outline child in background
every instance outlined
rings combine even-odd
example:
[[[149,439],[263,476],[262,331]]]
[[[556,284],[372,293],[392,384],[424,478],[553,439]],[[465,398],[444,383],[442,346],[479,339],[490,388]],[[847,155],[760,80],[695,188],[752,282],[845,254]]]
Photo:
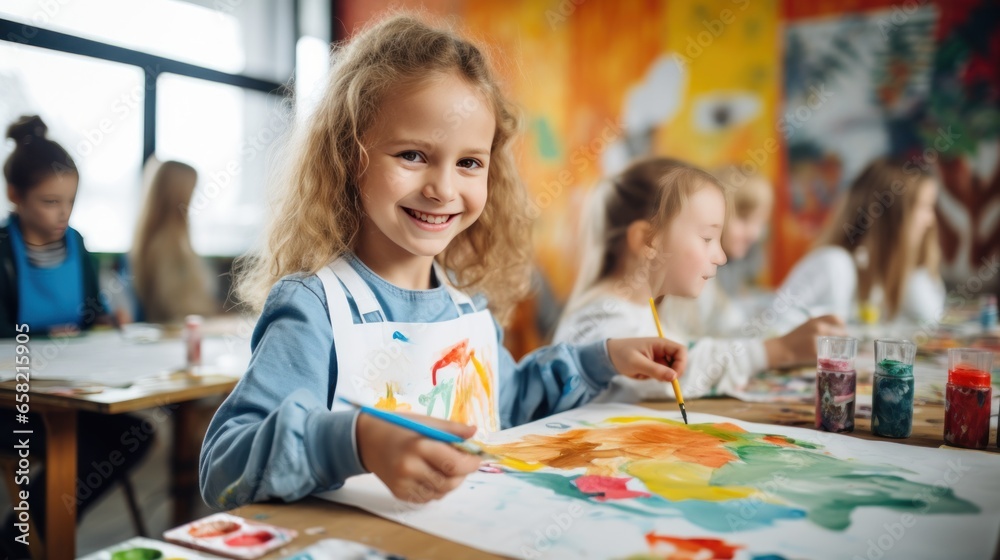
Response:
[[[348,477],[371,471],[400,499],[421,503],[443,496],[479,467],[480,459],[339,404],[333,397],[345,396],[382,409],[423,413],[420,420],[468,439],[477,431],[492,432],[582,405],[605,388],[616,373],[671,381],[684,366],[684,347],[658,338],[600,341],[580,347],[560,345],[537,350],[517,365],[501,344],[499,326],[490,310],[503,319],[527,286],[530,246],[527,195],[515,169],[511,144],[519,122],[479,49],[449,30],[434,28],[413,17],[398,14],[365,30],[339,51],[322,101],[291,153],[295,156],[263,249],[250,262],[239,286],[244,299],[262,312],[251,341],[253,355],[248,370],[211,422],[201,453],[200,478],[203,498],[215,508],[275,498],[290,500],[341,486]]]
[[[939,320],[944,309],[945,291],[938,270],[939,258],[935,208],[938,186],[932,175],[912,165],[908,167],[901,161],[883,158],[870,163],[856,179],[832,217],[814,249],[799,261],[780,287],[808,311],[831,313],[846,321],[858,321],[862,305],[874,310],[887,321],[900,320],[916,323]]]
[[[773,203],[773,189],[771,184],[761,176],[745,174],[736,166],[726,166],[713,173],[730,195],[732,204],[720,242],[727,258],[726,266],[719,267],[716,278],[709,280],[701,294],[695,299],[667,296],[660,306],[661,315],[668,330],[682,332],[691,338],[748,336],[748,319],[761,304],[762,298],[749,295],[746,290],[754,281],[762,265],[763,255],[759,242],[770,219]]]
[[[732,212],[728,216],[722,239],[722,246],[727,256],[728,263],[719,270],[716,280],[718,287],[717,293],[729,293],[735,298],[741,297],[747,289],[755,284],[759,271],[763,267],[764,256],[760,241],[766,230],[771,218],[774,200],[773,185],[763,176],[746,174],[736,166],[726,166],[714,171],[713,175],[719,180],[731,195],[733,202]]]
[[[67,224],[76,198],[79,175],[74,161],[60,145],[46,138],[47,127],[39,116],[25,116],[8,127],[7,136],[15,141],[16,147],[4,164],[7,195],[15,207],[6,224],[0,228],[0,321],[0,338],[15,337],[17,324],[28,324],[32,335],[55,333],[71,334],[91,327],[100,319],[109,322],[104,303],[100,296],[95,263],[85,248],[82,236]]]
[[[191,245],[188,218],[188,207],[197,182],[197,172],[192,166],[175,161],[165,161],[157,167],[147,189],[145,203],[137,225],[130,261],[134,289],[139,303],[141,320],[159,323],[181,323],[188,314],[208,315],[214,313],[216,305],[209,288],[210,283],[208,270]],[[146,166],[157,165],[153,159]]]
[[[96,268],[79,233],[68,225],[77,192],[79,174],[72,158],[59,144],[46,137],[47,127],[39,116],[25,116],[9,126],[7,136],[15,141],[16,147],[3,166],[8,196],[16,209],[0,232],[0,336],[8,338],[18,335],[17,325],[27,325],[29,337],[75,333],[107,319],[99,293]],[[145,455],[154,439],[147,438],[131,447],[122,447],[119,436],[139,427],[141,419],[127,414],[113,415],[80,411],[77,418],[78,517],[82,515],[111,488],[131,471]],[[27,490],[30,510],[40,535],[31,534],[31,543],[44,536],[46,499],[45,476],[33,471]],[[13,511],[0,528],[0,551],[13,558],[29,558],[30,552],[13,540],[15,517]],[[27,428],[33,428],[31,453],[33,461],[44,459],[46,438],[41,417],[30,412]],[[94,465],[105,463],[113,453],[123,458],[109,474],[101,472],[96,487],[93,482]],[[12,450],[17,442],[10,430],[4,430],[0,437],[0,445]]]
[[[602,183],[591,200],[591,214],[587,218],[591,241],[585,246],[598,248],[586,255],[564,318],[556,332],[555,341],[581,344],[611,336],[646,336],[657,331],[649,305],[649,298],[671,297],[696,298],[727,259],[720,245],[728,208],[724,187],[709,173],[669,158],[653,158],[634,163],[621,174]],[[814,336],[841,333],[841,325],[831,317],[810,320],[784,337],[764,340],[757,338],[728,339],[700,338],[689,349],[687,372],[680,380],[684,396],[692,398],[717,393],[729,393],[740,390],[753,375],[767,369],[808,363],[816,359]],[[616,379],[613,388],[600,397],[604,401],[630,401],[673,397],[672,389],[644,381]],[[689,334],[668,328],[665,336],[682,341],[689,338]]]

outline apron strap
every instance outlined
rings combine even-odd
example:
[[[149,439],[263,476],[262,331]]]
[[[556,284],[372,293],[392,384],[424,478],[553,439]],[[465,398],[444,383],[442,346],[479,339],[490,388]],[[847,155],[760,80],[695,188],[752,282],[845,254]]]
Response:
[[[320,269],[317,274],[323,284],[333,332],[336,334],[339,329],[337,325],[353,324],[353,319],[346,293],[343,288],[340,281],[331,269],[331,265],[327,265]]]
[[[370,322],[365,318],[369,313],[378,312],[379,322],[384,321],[386,316],[372,290],[345,258],[337,258],[330,266],[335,275],[341,280],[357,306],[362,322]]]
[[[459,317],[467,313],[462,309],[462,305],[467,305],[469,309],[468,313],[473,313],[477,311],[471,299],[468,295],[455,288],[451,283],[444,269],[435,260],[433,263],[433,269],[441,285],[445,286],[450,295]]]
[[[353,325],[353,319],[347,299],[347,293],[353,298],[363,323],[385,321],[386,316],[372,290],[345,258],[338,258],[317,272],[317,276],[322,280],[326,294],[332,325],[334,320],[342,323],[347,318]],[[476,308],[471,298],[453,286],[442,267],[435,261],[432,267],[439,283],[445,287],[449,294],[458,316],[476,312]],[[366,316],[377,311],[379,319],[375,321],[366,320]],[[463,310],[463,306],[467,306],[468,311]]]

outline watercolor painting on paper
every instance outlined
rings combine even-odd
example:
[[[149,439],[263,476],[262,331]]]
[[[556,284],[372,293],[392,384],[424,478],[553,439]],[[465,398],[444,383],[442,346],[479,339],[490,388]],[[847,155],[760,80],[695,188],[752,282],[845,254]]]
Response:
[[[479,426],[478,438],[486,438],[500,429],[497,386],[498,355],[489,349],[494,345],[493,333],[465,333],[457,326],[450,326],[445,334],[428,332],[418,328],[398,328],[375,323],[368,336],[381,342],[357,349],[338,358],[339,366],[348,369],[355,368],[363,374],[351,378],[351,383],[338,386],[339,395],[379,409],[394,412],[411,412]]]
[[[808,558],[842,550],[844,557],[867,557],[870,547],[877,548],[881,558],[943,558],[960,550],[974,557],[988,557],[993,551],[1000,524],[1000,457],[863,440],[792,427],[762,425],[692,412],[688,427],[672,412],[661,412],[631,405],[591,405],[497,434],[486,449],[509,460],[487,466],[439,502],[417,507],[394,499],[378,480],[370,475],[349,480],[344,488],[321,497],[356,506],[423,531],[491,552],[518,557],[559,558]]]

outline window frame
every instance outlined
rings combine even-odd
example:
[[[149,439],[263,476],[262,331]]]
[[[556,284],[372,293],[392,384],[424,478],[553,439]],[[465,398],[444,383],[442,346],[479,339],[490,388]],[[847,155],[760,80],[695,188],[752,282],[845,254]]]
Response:
[[[169,73],[238,87],[284,98],[291,94],[289,87],[291,77],[282,83],[241,74],[232,74],[172,59],[11,20],[0,17],[0,40],[134,66],[143,70],[144,80],[143,130],[143,162],[156,152],[156,137],[157,79],[161,73]],[[293,2],[293,21],[298,21],[298,2]]]

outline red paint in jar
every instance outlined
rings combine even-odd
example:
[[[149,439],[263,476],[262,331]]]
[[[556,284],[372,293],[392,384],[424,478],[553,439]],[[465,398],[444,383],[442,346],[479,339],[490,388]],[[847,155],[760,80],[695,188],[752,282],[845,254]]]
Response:
[[[985,449],[989,442],[990,430],[989,424],[992,393],[990,373],[986,371],[962,367],[949,370],[945,399],[944,441],[950,445],[975,449]]]

